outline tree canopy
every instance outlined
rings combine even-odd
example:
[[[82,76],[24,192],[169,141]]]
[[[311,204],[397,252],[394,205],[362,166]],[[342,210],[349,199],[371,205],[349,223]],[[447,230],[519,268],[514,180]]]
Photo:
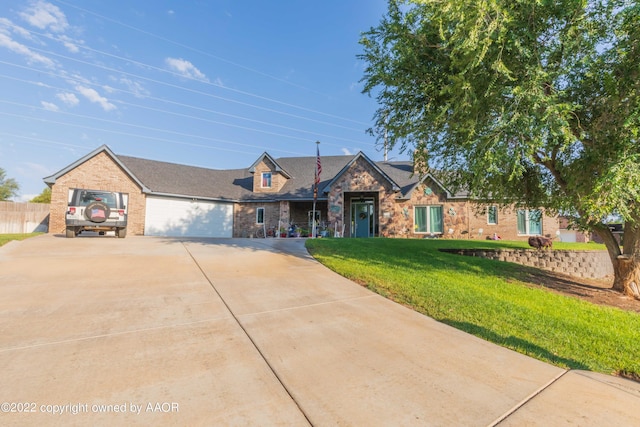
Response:
[[[19,184],[12,178],[7,178],[6,173],[4,169],[0,168],[0,201],[5,201],[9,199],[18,195],[19,188]]]
[[[539,207],[571,217],[576,225],[601,234],[613,259],[623,253],[602,221],[614,211],[626,221],[624,251],[637,259],[640,247],[640,5],[632,0],[390,0],[387,13],[378,26],[362,34],[363,58],[366,63],[364,92],[376,97],[379,103],[372,132],[387,139],[389,145],[412,151],[417,161],[446,172],[450,186],[464,186],[476,200],[490,200],[518,206]]]
[[[43,191],[37,196],[36,196],[30,200],[30,203],[51,203],[51,188],[47,187],[43,189]]]

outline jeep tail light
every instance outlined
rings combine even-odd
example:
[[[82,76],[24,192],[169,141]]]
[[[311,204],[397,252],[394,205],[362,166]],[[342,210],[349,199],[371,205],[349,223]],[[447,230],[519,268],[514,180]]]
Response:
[[[72,215],[74,215],[76,213],[76,209],[75,207],[71,207],[70,206],[69,211],[68,213]]]
[[[121,209],[119,210],[118,211],[119,216],[124,216],[124,209]]]

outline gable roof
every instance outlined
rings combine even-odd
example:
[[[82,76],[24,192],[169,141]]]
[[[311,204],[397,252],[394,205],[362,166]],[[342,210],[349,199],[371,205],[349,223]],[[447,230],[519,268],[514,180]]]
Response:
[[[430,180],[438,186],[446,195],[447,199],[464,199],[470,196],[465,192],[460,192],[454,193],[449,190],[440,180],[431,173],[429,173],[417,182],[411,184],[405,193],[403,190],[403,198],[410,199],[412,194],[414,190],[424,183]]]
[[[258,201],[263,202],[281,200],[313,200],[316,160],[316,156],[274,158],[265,152],[248,168],[223,170],[198,167],[114,154],[108,146],[104,145],[43,180],[48,184],[54,184],[57,178],[67,173],[103,151],[134,180],[146,194],[207,200],[234,201]],[[431,179],[442,188],[449,198],[465,198],[467,194],[452,194],[441,182],[430,174],[420,179],[413,172],[413,164],[409,162],[373,162],[364,153],[360,152],[355,155],[331,156],[321,156],[322,170],[318,198],[323,200],[333,184],[353,165],[359,160],[365,161],[399,192],[398,198],[410,198],[413,191],[427,179]],[[257,164],[266,159],[273,163],[279,172],[289,178],[278,193],[253,193],[253,176]]]
[[[249,171],[251,173],[255,173],[255,169],[258,164],[266,159],[273,163],[275,167],[275,171],[280,173],[287,178],[292,178],[278,163],[273,157],[266,152],[265,152],[250,166]]]
[[[332,185],[352,166],[360,159],[362,159],[369,164],[372,168],[383,176],[392,186],[394,190],[400,190],[399,185],[384,172],[377,164],[373,162],[361,151],[360,151],[330,180],[327,184],[323,186],[319,186],[320,191],[323,193],[328,193]],[[323,172],[324,170],[324,162],[323,164]]]
[[[149,191],[146,187],[126,165],[122,163],[118,156],[115,155],[107,145],[102,145],[96,149],[59,171],[43,179],[45,183],[51,185],[55,184],[56,180],[60,177],[101,153],[105,153],[107,155],[121,168],[128,174],[130,178],[140,186],[144,192]]]

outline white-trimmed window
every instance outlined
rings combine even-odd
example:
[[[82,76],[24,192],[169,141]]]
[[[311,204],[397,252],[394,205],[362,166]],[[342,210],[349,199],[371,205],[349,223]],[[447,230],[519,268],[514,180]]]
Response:
[[[261,179],[261,187],[264,188],[271,188],[272,186],[272,173],[270,172],[262,172]]]
[[[414,229],[415,233],[443,233],[443,207],[440,205],[432,205],[430,206],[414,206]]]
[[[517,211],[517,230],[518,234],[523,235],[542,235],[543,230],[542,227],[542,212],[539,210],[527,210],[521,209]]]
[[[497,225],[498,223],[498,210],[497,206],[489,206],[487,209],[487,224],[493,225]]]
[[[264,224],[265,210],[265,208],[263,207],[259,207],[256,211],[256,224]]]

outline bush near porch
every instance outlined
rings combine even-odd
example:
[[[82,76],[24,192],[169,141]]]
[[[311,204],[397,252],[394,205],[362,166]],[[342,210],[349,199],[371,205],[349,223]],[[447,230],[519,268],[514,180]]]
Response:
[[[527,242],[409,239],[378,239],[315,239],[307,241],[307,247],[313,256],[332,270],[380,294],[437,320],[500,345],[564,368],[582,369],[640,379],[640,331],[637,326],[640,322],[640,313],[594,304],[575,298],[564,296],[526,283],[526,268],[515,264],[439,252],[440,248],[527,248]],[[588,248],[603,249],[603,245],[587,244],[554,243],[554,248],[583,250]]]

